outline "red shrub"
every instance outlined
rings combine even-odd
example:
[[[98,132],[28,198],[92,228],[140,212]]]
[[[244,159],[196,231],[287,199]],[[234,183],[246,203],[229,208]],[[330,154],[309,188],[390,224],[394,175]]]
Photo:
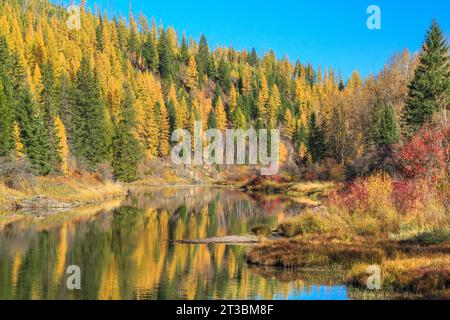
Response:
[[[364,184],[364,179],[360,178],[347,185],[346,189],[342,191],[335,192],[330,195],[330,200],[332,204],[347,208],[351,212],[355,211],[358,208],[362,208],[367,207],[368,201],[368,196],[369,196]]]
[[[406,179],[417,179],[424,178],[433,181],[435,181],[440,178],[442,174],[446,169],[446,163],[449,152],[449,148],[448,144],[450,133],[450,129],[435,129],[425,125],[420,131],[416,133],[410,141],[399,151],[398,155],[400,163],[403,169],[403,174]]]
[[[402,212],[406,212],[417,207],[420,202],[420,193],[417,188],[416,184],[412,181],[404,180],[406,181],[400,181],[394,182],[393,196],[395,205],[398,210]]]

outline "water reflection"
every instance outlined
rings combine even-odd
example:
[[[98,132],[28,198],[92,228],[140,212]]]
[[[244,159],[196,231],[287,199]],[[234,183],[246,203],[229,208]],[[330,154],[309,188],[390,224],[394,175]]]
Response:
[[[8,216],[0,218],[0,299],[262,299],[347,298],[347,290],[326,274],[302,274],[271,269],[250,267],[246,264],[245,255],[246,247],[220,244],[198,245],[172,244],[169,239],[187,239],[248,233],[252,227],[263,224],[277,225],[286,215],[291,204],[283,198],[253,199],[240,192],[220,189],[196,188],[165,188],[147,190],[135,193],[122,203],[112,203],[101,209],[93,207],[81,209],[73,212],[48,216],[42,218],[31,216]],[[66,287],[66,268],[70,265],[79,265],[82,271],[81,290],[70,291]]]

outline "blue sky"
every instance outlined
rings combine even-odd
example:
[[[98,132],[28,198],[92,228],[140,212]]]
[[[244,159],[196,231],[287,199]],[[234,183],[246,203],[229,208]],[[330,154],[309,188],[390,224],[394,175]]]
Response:
[[[437,18],[448,37],[450,33],[450,0],[430,0],[426,1],[410,0],[347,0],[343,1],[321,0],[284,0],[268,1],[246,0],[198,0],[194,1],[180,0],[132,0],[132,7],[135,14],[142,12],[156,20],[172,26],[180,33],[184,31],[188,37],[198,38],[203,33],[207,37],[210,47],[229,46],[240,49],[255,47],[259,54],[272,48],[278,57],[288,56],[292,61],[310,62],[315,66],[341,68],[344,76],[350,75],[354,69],[358,69],[363,76],[377,72],[394,52],[407,48],[412,52],[419,50],[425,33],[433,18]],[[111,13],[121,13],[127,17],[130,4],[130,0],[88,0],[88,5],[92,8],[94,3]],[[371,3],[381,7],[381,30],[369,30],[366,26],[367,15],[366,10]]]

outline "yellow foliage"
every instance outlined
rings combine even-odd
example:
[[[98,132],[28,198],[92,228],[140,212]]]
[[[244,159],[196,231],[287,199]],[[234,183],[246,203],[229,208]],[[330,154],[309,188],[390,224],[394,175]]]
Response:
[[[16,123],[18,122],[14,122],[13,127],[13,135],[15,143],[15,152],[17,157],[20,158],[24,156],[24,146],[22,142],[21,143],[20,129],[19,125]]]
[[[217,126],[219,130],[226,130],[227,128],[227,119],[223,103],[221,98],[219,97],[216,104],[215,109],[215,114],[217,122]]]
[[[59,116],[56,116],[54,121],[56,130],[56,134],[58,138],[59,142],[59,147],[61,160],[61,164],[60,168],[61,172],[65,175],[69,173],[68,159],[69,153],[69,148],[67,140],[67,136],[65,127]]]
[[[189,60],[189,63],[187,67],[186,74],[186,86],[190,89],[192,90],[196,88],[198,81],[198,74],[197,65],[194,57],[192,55]]]

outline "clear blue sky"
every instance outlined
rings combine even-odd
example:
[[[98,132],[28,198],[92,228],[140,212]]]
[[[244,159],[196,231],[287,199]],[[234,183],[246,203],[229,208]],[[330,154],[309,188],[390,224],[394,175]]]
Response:
[[[255,47],[259,54],[272,48],[278,57],[288,56],[292,61],[310,62],[315,66],[341,68],[344,76],[349,76],[354,69],[358,69],[363,76],[377,72],[394,52],[407,48],[412,52],[419,50],[425,33],[433,18],[437,18],[446,35],[450,36],[450,0],[342,0],[338,1],[326,0],[284,0],[268,1],[246,0],[198,0],[194,1],[182,0],[132,0],[132,6],[134,14],[143,13],[159,22],[173,26],[181,34],[184,30],[188,37],[198,38],[203,33],[207,38],[211,48],[221,45],[242,49]],[[128,16],[130,0],[88,0],[88,6],[93,7],[94,3],[111,14],[118,13]],[[378,5],[381,9],[382,30],[369,30],[366,26],[367,15],[366,10],[370,4]]]

